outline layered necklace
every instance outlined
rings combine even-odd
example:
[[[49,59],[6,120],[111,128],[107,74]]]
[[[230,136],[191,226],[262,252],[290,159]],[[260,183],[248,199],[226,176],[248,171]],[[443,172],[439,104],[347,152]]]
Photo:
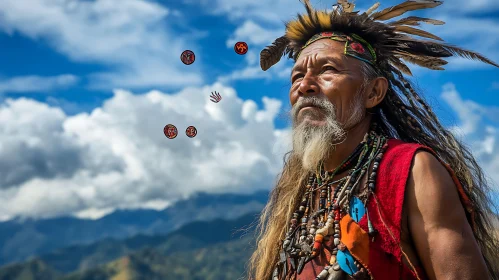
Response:
[[[329,263],[317,276],[316,280],[333,280],[342,279],[346,273],[357,279],[366,279],[370,278],[365,268],[350,255],[345,245],[341,241],[341,234],[340,221],[347,213],[358,223],[366,211],[366,207],[369,197],[374,191],[378,167],[387,146],[387,136],[377,134],[373,128],[349,157],[339,166],[331,172],[325,171],[323,163],[319,164],[316,174],[310,174],[306,188],[298,208],[293,214],[289,223],[289,228],[282,245],[279,262],[273,274],[273,279],[278,280],[280,275],[285,276],[287,272],[287,259],[293,270],[300,274],[304,268],[305,264],[320,254],[325,239],[333,238],[334,245]],[[369,173],[365,188],[361,191],[360,187],[362,179],[366,173]],[[368,221],[369,235],[373,237],[376,233],[367,215]],[[348,170],[347,176],[338,180],[334,180],[335,176]],[[319,196],[318,205],[314,204]]]

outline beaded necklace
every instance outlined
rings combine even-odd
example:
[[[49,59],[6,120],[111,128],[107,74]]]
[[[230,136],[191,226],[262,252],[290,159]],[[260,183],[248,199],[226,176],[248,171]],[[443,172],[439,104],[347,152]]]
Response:
[[[336,258],[339,250],[343,251],[347,248],[341,241],[340,219],[350,211],[350,203],[355,195],[359,193],[359,186],[362,179],[372,165],[372,169],[368,177],[362,202],[365,206],[370,195],[375,189],[375,184],[379,163],[387,146],[387,137],[374,133],[376,125],[374,123],[372,131],[367,133],[363,140],[356,148],[353,153],[331,172],[325,171],[323,163],[319,164],[317,171],[309,176],[308,182],[300,204],[297,210],[293,213],[288,231],[282,245],[282,250],[280,254],[280,261],[273,274],[273,279],[278,280],[280,275],[286,275],[287,261],[288,259],[293,270],[300,274],[305,264],[319,254],[325,238],[333,238],[334,246],[329,263],[315,280],[331,280],[340,279],[344,273],[341,269]],[[369,278],[367,272],[355,259],[354,264],[360,269],[353,276],[357,279],[363,279],[362,274]],[[374,236],[377,232],[370,222],[367,212],[369,235]],[[347,176],[341,179],[333,181],[334,176],[348,170]],[[319,204],[315,213],[311,213],[314,207],[314,198],[317,194],[319,198]],[[336,188],[332,188],[334,184],[338,184]]]

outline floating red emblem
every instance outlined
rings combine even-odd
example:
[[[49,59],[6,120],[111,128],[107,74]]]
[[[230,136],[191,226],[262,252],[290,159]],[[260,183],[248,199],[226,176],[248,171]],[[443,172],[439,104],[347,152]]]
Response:
[[[234,50],[237,54],[242,55],[246,54],[248,50],[248,46],[246,42],[237,42],[234,46]]]
[[[195,53],[189,50],[185,50],[181,55],[180,58],[183,63],[187,65],[194,63],[195,59]]]
[[[174,139],[178,134],[177,128],[174,125],[170,124],[169,124],[164,127],[164,133],[166,137],[170,139]]]
[[[186,135],[191,138],[195,137],[197,134],[197,129],[193,126],[189,126],[186,130]]]

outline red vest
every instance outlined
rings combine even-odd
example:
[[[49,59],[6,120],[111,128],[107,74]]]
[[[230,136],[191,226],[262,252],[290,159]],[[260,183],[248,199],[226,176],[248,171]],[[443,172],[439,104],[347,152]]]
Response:
[[[432,150],[419,144],[405,143],[399,140],[391,139],[388,143],[387,149],[380,163],[376,185],[375,193],[379,206],[373,197],[370,198],[367,207],[372,224],[379,233],[375,236],[374,241],[370,240],[369,249],[369,262],[368,269],[374,279],[390,280],[403,279],[416,279],[416,273],[402,262],[402,253],[400,245],[402,213],[405,190],[415,154],[419,150],[424,150],[436,156]],[[288,279],[307,280],[314,280],[327,263],[330,257],[330,251],[333,247],[331,239],[323,244],[325,248],[318,257],[307,263],[300,275],[288,275]],[[458,189],[463,204],[470,214],[470,204],[458,180],[448,166],[444,164],[449,171]],[[368,232],[367,214],[358,223],[364,231]],[[421,268],[415,267],[420,280],[427,279],[427,277]],[[388,225],[384,226],[383,220]],[[383,219],[381,221],[380,212]],[[392,233],[388,231],[387,226]]]

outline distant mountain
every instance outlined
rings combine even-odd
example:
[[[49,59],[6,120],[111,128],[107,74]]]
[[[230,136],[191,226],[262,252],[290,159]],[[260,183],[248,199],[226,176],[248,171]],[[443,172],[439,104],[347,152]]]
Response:
[[[200,221],[191,223],[165,236],[149,236],[141,235],[123,240],[106,239],[90,245],[82,245],[65,248],[21,264],[11,264],[0,268],[0,279],[4,280],[59,279],[108,279],[119,276],[115,279],[170,279],[164,275],[175,275],[176,279],[224,279],[220,273],[230,275],[241,274],[252,250],[249,244],[253,232],[249,227],[257,219],[257,213],[246,215],[234,220],[224,220]],[[195,266],[199,268],[210,264],[205,269],[206,273],[213,274],[215,278],[190,278],[190,268]],[[196,269],[191,274],[199,273]],[[219,270],[226,265],[230,267]]]
[[[0,265],[15,262],[23,261],[29,258],[51,252],[57,249],[75,245],[88,244],[108,238],[123,239],[137,235],[164,235],[177,229],[183,225],[195,221],[209,221],[217,218],[228,219],[234,219],[243,215],[260,211],[268,200],[268,192],[258,192],[250,195],[224,194],[213,194],[199,193],[187,199],[179,201],[170,207],[160,211],[139,209],[140,210],[119,210],[97,220],[81,219],[70,217],[63,217],[50,219],[36,220],[29,219],[25,220],[17,219],[0,223]],[[114,241],[107,239],[103,244],[111,246],[113,250],[118,250],[111,245]],[[97,256],[95,260],[90,263],[101,262]],[[126,247],[117,252],[128,252]],[[89,248],[103,245],[93,244]]]
[[[74,273],[61,278],[59,280],[98,280],[111,279],[134,280],[166,280],[170,279],[181,280],[235,280],[240,279],[245,276],[246,266],[253,250],[250,244],[254,240],[246,236],[246,238],[210,246],[201,249],[178,253],[166,256],[153,249],[145,249],[94,269]]]
[[[40,260],[33,260],[26,263],[9,265],[6,269],[0,269],[0,279],[5,280],[12,280],[16,279],[23,280],[50,280],[59,279],[63,274],[57,271]]]

